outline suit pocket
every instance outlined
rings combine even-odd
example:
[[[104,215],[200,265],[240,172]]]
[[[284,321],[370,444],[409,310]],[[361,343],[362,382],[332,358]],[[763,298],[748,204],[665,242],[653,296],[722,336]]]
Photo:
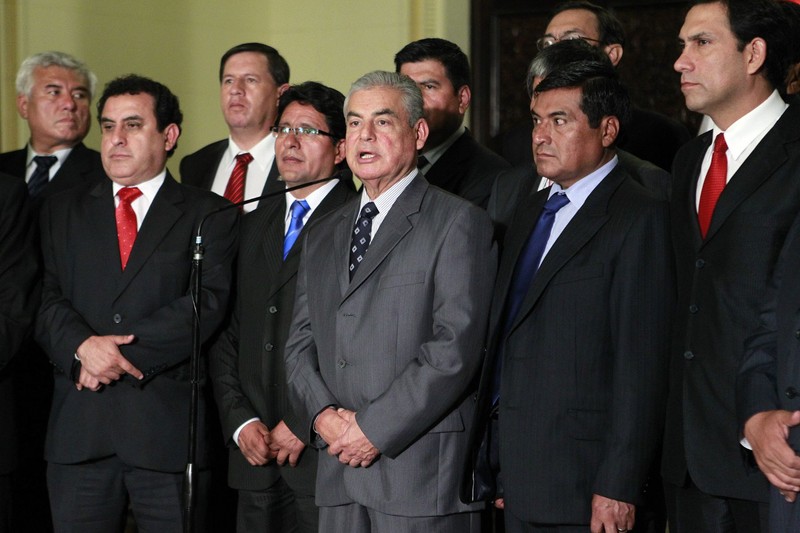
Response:
[[[411,272],[384,276],[380,279],[378,289],[384,289],[424,283],[425,279],[425,271],[418,271],[416,272]]]
[[[601,263],[595,263],[572,268],[563,269],[553,280],[553,285],[576,282],[595,278],[602,277],[604,270],[604,265]]]
[[[609,428],[608,423],[607,410],[601,410],[569,409],[567,415],[566,431],[569,436],[578,440],[602,440]]]

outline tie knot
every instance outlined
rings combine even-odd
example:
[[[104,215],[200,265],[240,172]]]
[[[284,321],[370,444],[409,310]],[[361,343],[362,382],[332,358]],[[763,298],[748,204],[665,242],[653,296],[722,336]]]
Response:
[[[723,153],[727,151],[727,145],[724,137],[724,133],[719,133],[716,138],[714,145],[714,152],[721,152]]]
[[[137,187],[127,187],[119,190],[117,194],[119,198],[121,203],[129,204],[137,198],[143,194]]]
[[[249,153],[245,152],[246,153],[241,153],[237,155],[236,156],[237,164],[248,165],[253,160],[253,156]]]
[[[37,169],[47,170],[51,167],[57,162],[58,158],[55,156],[35,156],[33,159],[37,166]]]
[[[548,212],[554,213],[558,211],[567,204],[570,202],[566,194],[562,193],[558,193],[553,195],[549,198],[545,204],[543,209]]]
[[[291,215],[292,219],[302,219],[310,208],[306,200],[295,200],[291,205]]]
[[[378,210],[376,206],[373,202],[369,202],[363,206],[360,213],[360,217],[363,218],[371,219],[378,214]]]

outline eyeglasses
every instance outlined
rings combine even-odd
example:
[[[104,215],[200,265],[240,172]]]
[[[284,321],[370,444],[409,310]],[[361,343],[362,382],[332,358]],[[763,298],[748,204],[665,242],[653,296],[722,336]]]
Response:
[[[540,51],[556,43],[561,41],[576,40],[580,39],[588,42],[600,44],[600,40],[587,37],[575,31],[571,31],[563,34],[561,37],[557,37],[549,35],[539,38],[536,42],[537,47]]]
[[[271,132],[278,137],[284,137],[291,133],[299,137],[304,136],[322,136],[335,137],[331,133],[316,129],[315,128],[303,127],[273,126],[275,127],[271,127]]]

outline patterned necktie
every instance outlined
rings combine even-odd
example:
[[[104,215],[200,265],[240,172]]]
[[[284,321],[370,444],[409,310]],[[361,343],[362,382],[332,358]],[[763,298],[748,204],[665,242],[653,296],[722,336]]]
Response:
[[[371,238],[372,220],[378,213],[377,208],[373,202],[369,202],[362,207],[358,220],[354,228],[351,242],[349,271],[351,280],[362,261],[370,244]]]
[[[132,247],[136,239],[137,233],[137,219],[131,203],[143,193],[136,187],[121,188],[117,194],[119,199],[119,203],[116,209],[115,214],[119,247],[122,271],[125,269]]]
[[[56,156],[35,156],[33,159],[37,166],[27,183],[30,197],[34,198],[38,196],[49,182],[49,170],[58,160]]]
[[[233,203],[243,202],[244,197],[245,182],[248,166],[253,160],[253,156],[247,152],[236,155],[236,163],[229,179],[224,193],[224,197]]]
[[[722,132],[715,139],[711,163],[703,184],[698,209],[698,219],[702,237],[705,238],[710,225],[714,209],[719,197],[727,182],[727,155],[726,157],[727,145]]]
[[[296,241],[303,226],[303,219],[310,208],[306,200],[295,200],[291,205],[291,219],[288,231],[285,236],[283,252],[283,257],[285,260],[289,252]]]
[[[508,332],[519,310],[541,261],[544,250],[549,239],[557,211],[570,202],[565,193],[558,193],[551,196],[545,204],[534,229],[528,239],[516,263],[512,277],[510,289],[505,303],[505,316],[500,344],[496,360],[492,395],[493,405],[499,401],[500,385],[500,376],[502,364],[502,340]]]

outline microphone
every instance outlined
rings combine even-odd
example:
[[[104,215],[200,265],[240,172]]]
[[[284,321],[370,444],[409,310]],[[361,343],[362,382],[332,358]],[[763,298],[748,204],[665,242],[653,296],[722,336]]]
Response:
[[[247,204],[276,196],[280,196],[292,191],[327,182],[336,179],[343,179],[342,172],[339,172],[329,177],[286,188],[282,190],[266,193],[262,195],[221,207],[211,211],[204,216],[198,226],[196,238],[196,245],[202,243],[202,229],[203,225],[208,218],[216,214],[235,208],[241,207]]]
[[[189,445],[187,453],[187,462],[184,473],[183,482],[183,509],[184,531],[190,533],[194,532],[194,511],[196,496],[196,480],[194,474],[194,466],[196,457],[197,439],[199,393],[199,366],[201,346],[201,302],[202,268],[204,252],[202,241],[202,227],[207,219],[219,213],[257,201],[285,194],[292,191],[338,179],[345,178],[340,171],[330,177],[305,183],[227,205],[211,211],[205,214],[198,225],[192,257],[193,277],[190,289],[193,309],[192,340],[192,352],[190,358],[190,371],[191,389],[190,404]]]

